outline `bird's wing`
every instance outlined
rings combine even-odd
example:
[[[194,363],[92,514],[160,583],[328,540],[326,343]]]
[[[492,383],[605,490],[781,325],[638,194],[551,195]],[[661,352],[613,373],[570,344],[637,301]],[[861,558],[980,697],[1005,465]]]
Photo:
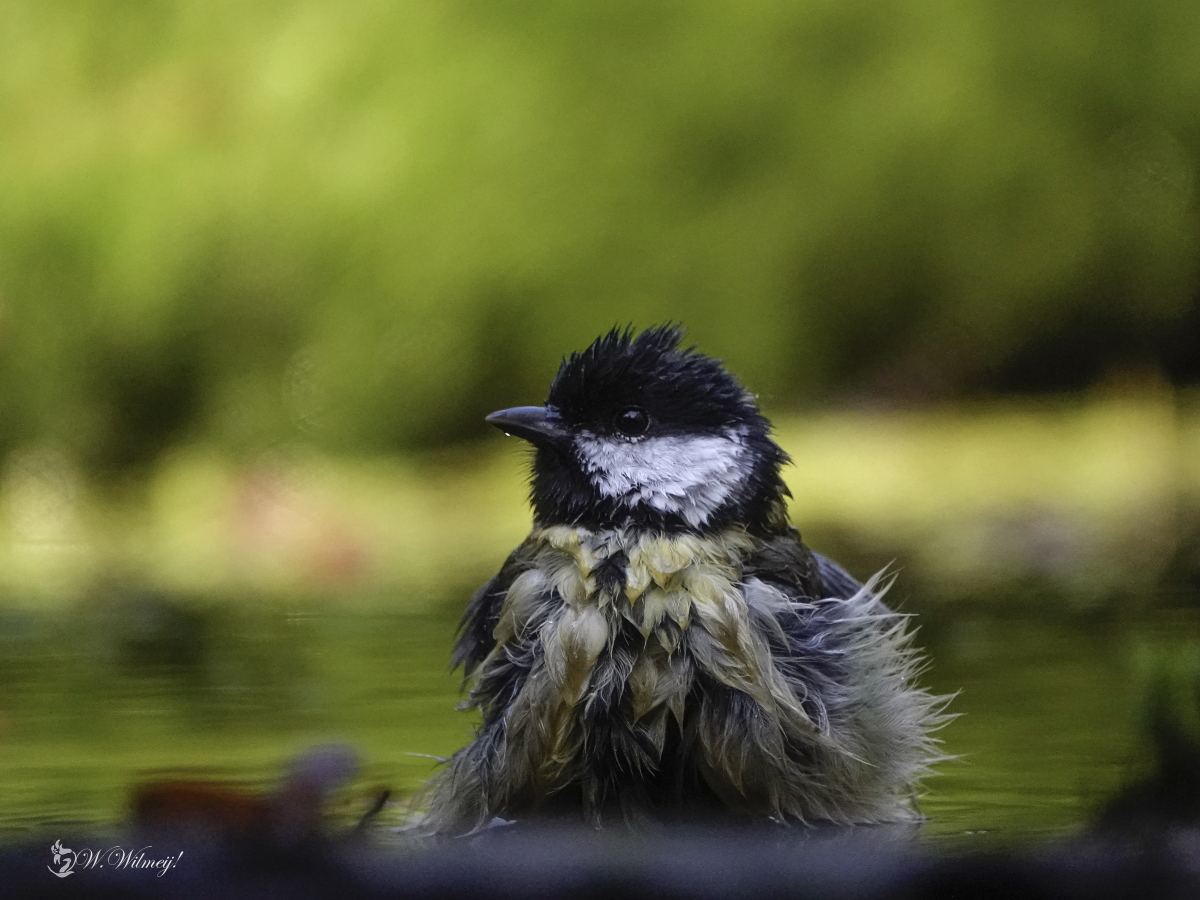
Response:
[[[492,650],[495,644],[494,632],[506,593],[516,578],[533,565],[533,556],[525,542],[512,552],[497,574],[478,589],[469,602],[459,625],[457,638],[452,655],[452,668],[463,667],[465,677],[469,678]]]
[[[755,578],[782,591],[793,600],[809,600],[819,598],[822,586],[818,560],[825,559],[815,554],[799,540],[799,535],[793,529],[789,533],[775,536],[762,541],[751,556],[745,560],[743,570],[745,579]]]
[[[818,740],[798,729],[784,741],[786,766],[773,769],[771,748],[757,740],[753,728],[741,729],[747,743],[742,758],[762,761],[758,768],[770,774],[792,807],[780,806],[789,815],[850,821],[902,821],[915,815],[909,799],[912,785],[940,756],[928,733],[942,722],[945,699],[930,695],[914,684],[922,662],[904,618],[884,605],[879,575],[861,584],[835,562],[806,548],[795,534],[762,539],[744,566],[744,593],[749,621],[758,644],[766,649],[775,674],[820,733]]]
[[[839,564],[819,553],[811,552],[816,564],[819,583],[819,598],[829,598],[848,599],[855,596],[864,586],[843,569]]]
[[[745,564],[744,571],[746,577],[753,577],[782,590],[790,597],[797,600],[850,599],[862,591],[863,585],[838,564],[826,556],[811,550],[799,540],[799,535],[794,532],[764,540]]]

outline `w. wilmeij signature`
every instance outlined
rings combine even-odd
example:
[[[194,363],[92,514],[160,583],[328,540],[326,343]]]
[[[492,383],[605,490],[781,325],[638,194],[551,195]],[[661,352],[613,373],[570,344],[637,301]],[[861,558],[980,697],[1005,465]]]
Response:
[[[173,855],[157,858],[153,855],[151,846],[135,849],[127,849],[116,845],[104,851],[85,848],[74,850],[64,847],[59,839],[50,847],[54,863],[46,868],[57,877],[64,878],[78,871],[101,868],[158,870],[156,874],[160,877],[177,865],[183,854],[182,850]]]

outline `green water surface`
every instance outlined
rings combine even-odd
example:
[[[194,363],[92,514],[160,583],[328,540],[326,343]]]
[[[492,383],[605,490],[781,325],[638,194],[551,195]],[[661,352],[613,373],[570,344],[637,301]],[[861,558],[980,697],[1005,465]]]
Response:
[[[437,602],[420,614],[250,601],[173,602],[152,594],[130,591],[66,612],[0,611],[0,833],[9,841],[51,829],[117,823],[125,814],[130,787],[150,779],[185,774],[267,788],[277,779],[286,760],[310,744],[344,741],[361,753],[364,771],[337,801],[338,814],[352,818],[381,786],[401,797],[413,793],[438,763],[428,756],[447,756],[469,739],[475,720],[471,712],[456,711],[459,681],[446,665],[461,602]],[[944,609],[923,613],[920,637],[932,660],[924,682],[938,693],[960,692],[951,709],[961,715],[941,732],[946,752],[956,756],[925,784],[926,835],[939,840],[985,834],[1000,840],[1059,834],[1080,826],[1127,776],[1139,754],[1139,722],[1154,662],[1200,646],[1200,609],[1148,607],[1135,615],[974,609],[962,612]],[[391,821],[401,821],[406,811],[402,803],[388,810]]]

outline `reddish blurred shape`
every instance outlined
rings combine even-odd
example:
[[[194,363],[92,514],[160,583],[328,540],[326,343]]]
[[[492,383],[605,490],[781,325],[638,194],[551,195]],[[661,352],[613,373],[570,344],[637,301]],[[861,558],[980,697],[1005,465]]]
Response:
[[[132,800],[133,821],[137,826],[154,831],[181,831],[220,837],[263,839],[286,844],[323,837],[322,817],[325,804],[334,791],[350,779],[358,770],[357,755],[348,746],[335,744],[311,748],[289,763],[288,772],[276,790],[262,794],[251,793],[231,784],[189,779],[173,779],[152,782],[135,787]]]

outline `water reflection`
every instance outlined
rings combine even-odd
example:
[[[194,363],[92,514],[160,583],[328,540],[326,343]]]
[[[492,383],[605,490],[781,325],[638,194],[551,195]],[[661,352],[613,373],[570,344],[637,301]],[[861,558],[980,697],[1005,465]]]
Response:
[[[457,711],[458,677],[446,669],[458,607],[449,601],[420,614],[277,604],[240,598],[186,600],[116,587],[77,608],[50,613],[0,610],[0,827],[9,835],[54,824],[111,822],[124,817],[131,785],[173,772],[267,787],[284,761],[306,746],[334,739],[354,745],[365,761],[364,772],[341,801],[349,816],[383,785],[402,795],[415,790],[437,763],[423,755],[446,756],[466,741],[473,726],[472,714]],[[962,691],[952,708],[961,715],[942,732],[946,751],[959,757],[926,783],[926,835],[938,840],[1017,839],[1076,827],[1122,780],[1137,754],[1139,713],[1156,661],[1200,647],[1200,609],[1147,608],[1134,617],[974,607],[968,612],[939,608],[923,613],[921,639],[934,661],[925,679],[936,693]]]

